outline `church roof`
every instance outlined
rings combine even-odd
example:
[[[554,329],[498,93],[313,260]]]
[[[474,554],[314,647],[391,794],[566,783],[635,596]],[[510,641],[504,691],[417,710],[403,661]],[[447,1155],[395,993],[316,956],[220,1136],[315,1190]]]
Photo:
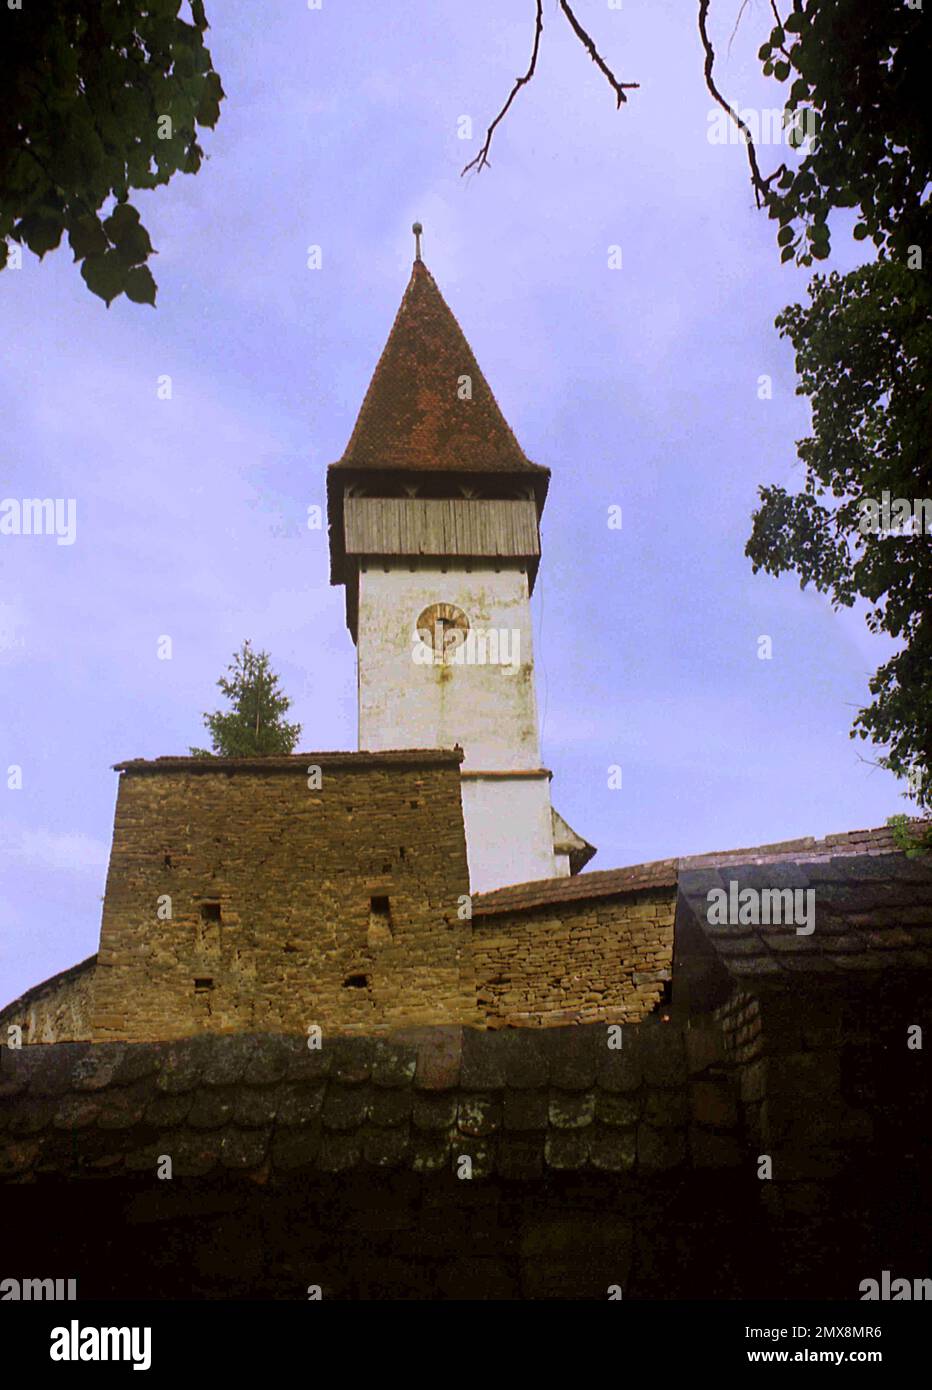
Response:
[[[891,856],[897,853],[894,830],[889,826],[829,834],[823,838],[807,837],[765,845],[672,858],[612,869],[579,873],[575,876],[545,879],[516,884],[472,896],[473,919],[506,913],[526,911],[621,894],[676,888],[686,874],[708,869],[733,868],[787,863],[816,864],[842,858]],[[917,819],[911,828],[920,832],[928,823]]]
[[[550,470],[528,460],[507,423],[457,321],[424,263],[417,259],[397,316],[372,378],[347,448],[334,469],[370,469],[433,472],[528,474],[544,480]],[[463,376],[471,378],[471,399],[462,399],[458,387]]]

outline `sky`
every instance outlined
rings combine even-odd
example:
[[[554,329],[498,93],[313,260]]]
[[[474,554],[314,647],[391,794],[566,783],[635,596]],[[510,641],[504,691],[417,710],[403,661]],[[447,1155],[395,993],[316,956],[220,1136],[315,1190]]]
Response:
[[[773,328],[776,313],[804,297],[808,272],[780,265],[774,227],[755,207],[742,146],[718,142],[692,0],[578,0],[577,10],[621,80],[641,83],[622,109],[550,0],[537,71],[497,130],[487,170],[460,177],[531,52],[534,0],[411,0],[405,5],[267,0],[260,6],[208,0],[211,50],[227,95],[201,171],[134,199],[156,248],[157,309],[90,296],[64,248],[0,275],[5,357],[0,383],[0,497],[75,499],[74,544],[46,536],[0,537],[0,1004],[96,951],[120,760],[180,753],[207,740],[201,714],[223,705],[215,683],[245,636],[270,653],[309,751],[356,747],[355,650],[344,624],[343,591],[329,586],[326,530],[307,530],[307,507],[324,504],[325,466],[341,456],[410,274],[415,219],[424,224],[423,255],[527,456],[552,469],[533,610],[543,754],[558,811],[599,850],[591,869],[882,824],[910,806],[869,745],[848,738],[872,672],[894,648],[868,633],[861,610],[834,613],[826,597],[752,570],[744,551],[760,484],[802,485],[795,444],[810,428],[806,400],[797,397],[792,350]],[[719,84],[736,106],[755,110],[780,105],[754,56],[772,24],[766,0],[751,0],[728,51],[740,0],[715,0],[712,24]],[[828,268],[850,269],[861,252],[839,223]],[[765,171],[787,151],[763,147]],[[608,527],[609,507],[621,507],[621,530]]]

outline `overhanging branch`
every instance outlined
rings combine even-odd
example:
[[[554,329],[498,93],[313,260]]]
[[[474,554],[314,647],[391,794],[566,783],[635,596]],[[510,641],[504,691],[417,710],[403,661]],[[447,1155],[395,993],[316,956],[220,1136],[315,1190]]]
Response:
[[[741,132],[747,149],[753,187],[758,208],[770,205],[772,195],[770,185],[787,167],[782,164],[766,178],[761,175],[756,150],[751,132],[747,124],[722,95],[716,85],[713,74],[715,52],[708,34],[707,23],[710,0],[699,0],[698,19],[699,31],[705,54],[704,72],[707,88],[710,94],[728,115]]]
[[[461,172],[463,175],[475,168],[478,172],[489,164],[488,154],[495,130],[506,114],[520,89],[530,81],[535,73],[543,26],[543,0],[536,0],[535,31],[531,56],[527,72],[516,79],[505,103],[487,130],[484,142],[477,156],[467,164]],[[639,87],[639,83],[619,81],[601,55],[591,37],[579,22],[568,0],[559,0],[560,7],[576,36],[596,65],[606,78],[615,93],[617,108],[627,101],[625,91]]]
[[[567,0],[559,0],[561,9],[577,37],[612,87],[616,95],[616,106],[620,107],[622,103],[626,102],[625,90],[639,88],[639,83],[623,83],[618,81],[598,52],[592,39],[580,24]]]
[[[477,156],[465,166],[461,173],[461,177],[475,167],[479,171],[488,164],[488,154],[495,129],[507,113],[520,88],[530,81],[535,73],[543,25],[543,0],[536,0],[536,20],[532,52],[527,72],[523,76],[516,78],[506,102],[487,130],[485,140]]]

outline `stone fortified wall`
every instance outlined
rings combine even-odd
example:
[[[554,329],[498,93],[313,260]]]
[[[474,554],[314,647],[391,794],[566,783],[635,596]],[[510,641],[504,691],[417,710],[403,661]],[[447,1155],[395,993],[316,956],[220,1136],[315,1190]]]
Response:
[[[518,908],[495,915],[476,914],[472,944],[479,1007],[488,1026],[552,1026],[596,1021],[636,1023],[656,1009],[671,978],[676,892],[675,888],[578,901],[568,900],[547,907]]]
[[[476,1021],[467,916],[459,916],[469,888],[460,798],[459,752],[316,755],[255,760],[171,759],[122,765],[96,975],[93,1039],[167,1039],[199,1032],[305,1032],[310,1024],[347,1032],[369,1032],[395,1024]]]
[[[0,1013],[0,1028],[20,1024],[24,1042],[166,1040],[207,1032],[304,1032],[314,1023],[333,1034],[371,1033],[409,1024],[456,1023],[494,1028],[608,1021],[635,1023],[656,1009],[671,976],[675,882],[643,892],[618,891],[589,902],[575,898],[546,906],[513,898],[515,889],[469,899],[458,752],[390,752],[241,760],[162,759],[122,765],[98,957],[41,985]]]

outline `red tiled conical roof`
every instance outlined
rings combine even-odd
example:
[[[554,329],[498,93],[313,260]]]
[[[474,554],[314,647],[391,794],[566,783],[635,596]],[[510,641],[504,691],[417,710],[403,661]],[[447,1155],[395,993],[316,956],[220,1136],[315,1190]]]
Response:
[[[423,262],[417,259],[387,342],[375,370],[347,448],[335,468],[373,469],[549,475],[549,470],[528,460],[512,433],[480,369],[460,327]],[[460,378],[471,378],[471,399],[461,399]]]

